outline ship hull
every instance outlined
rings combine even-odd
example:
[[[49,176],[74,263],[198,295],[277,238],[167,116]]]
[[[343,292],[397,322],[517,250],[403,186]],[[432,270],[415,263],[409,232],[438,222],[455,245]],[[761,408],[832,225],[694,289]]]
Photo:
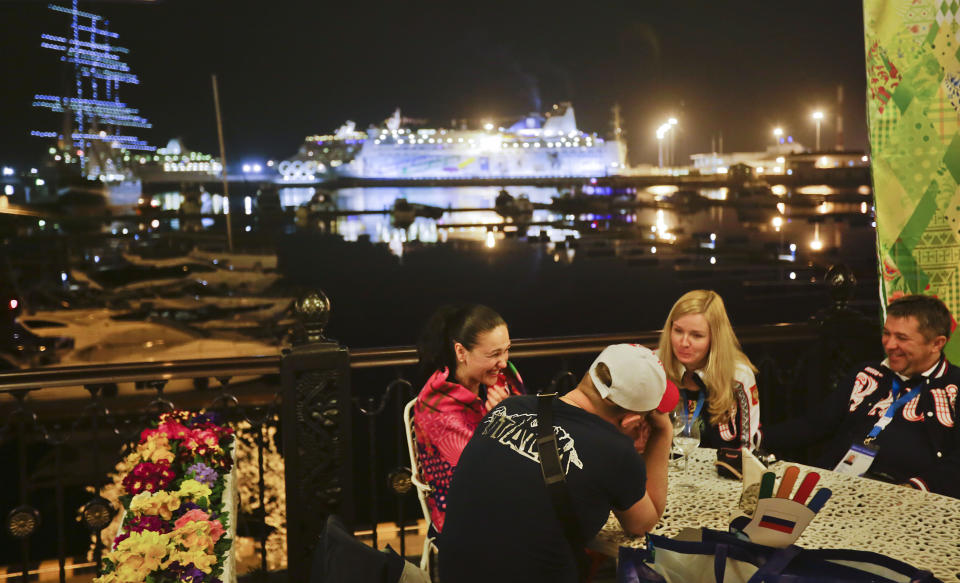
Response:
[[[588,147],[552,148],[533,147],[507,148],[496,152],[444,149],[418,149],[392,145],[379,145],[366,144],[357,157],[351,161],[331,169],[329,173],[338,178],[377,179],[423,179],[440,180],[517,178],[536,177],[594,177],[617,173],[621,163],[619,144],[612,141]]]

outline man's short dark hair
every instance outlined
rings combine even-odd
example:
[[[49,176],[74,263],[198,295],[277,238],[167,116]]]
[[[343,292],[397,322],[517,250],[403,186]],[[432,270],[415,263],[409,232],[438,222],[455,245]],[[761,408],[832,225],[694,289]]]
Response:
[[[903,296],[891,302],[887,308],[887,315],[901,318],[911,316],[917,319],[919,331],[930,340],[941,335],[949,339],[950,335],[952,318],[950,312],[942,301],[935,297],[918,294]]]

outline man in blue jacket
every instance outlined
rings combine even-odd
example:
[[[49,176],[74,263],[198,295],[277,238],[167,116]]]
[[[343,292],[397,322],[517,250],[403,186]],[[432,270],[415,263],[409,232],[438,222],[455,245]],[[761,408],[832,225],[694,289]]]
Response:
[[[957,394],[960,383],[960,369],[948,362],[942,352],[951,332],[953,321],[947,307],[937,298],[921,295],[908,295],[889,303],[882,338],[886,359],[862,367],[836,390],[814,419],[798,418],[765,429],[764,446],[774,452],[781,447],[802,446],[830,438],[816,465],[840,472],[876,478],[954,497],[960,498],[960,429],[957,425]]]

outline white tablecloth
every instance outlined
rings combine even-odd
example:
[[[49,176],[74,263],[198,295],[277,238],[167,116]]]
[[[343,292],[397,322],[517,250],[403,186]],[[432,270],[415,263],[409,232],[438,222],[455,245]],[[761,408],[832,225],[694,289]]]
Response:
[[[960,500],[895,485],[786,462],[779,462],[769,468],[777,473],[777,485],[788,465],[798,465],[801,477],[810,469],[822,475],[818,485],[830,488],[834,494],[795,543],[805,548],[842,548],[867,550],[883,554],[931,571],[944,582],[960,582]],[[692,455],[686,477],[679,469],[670,469],[667,505],[661,521],[654,530],[654,534],[673,537],[684,527],[704,527],[727,531],[731,517],[741,514],[737,506],[741,491],[741,482],[719,477],[715,469],[716,449],[699,449]],[[614,556],[619,546],[641,547],[645,545],[644,537],[632,537],[624,533],[612,514],[591,546]],[[696,483],[694,490],[675,487],[682,482]]]

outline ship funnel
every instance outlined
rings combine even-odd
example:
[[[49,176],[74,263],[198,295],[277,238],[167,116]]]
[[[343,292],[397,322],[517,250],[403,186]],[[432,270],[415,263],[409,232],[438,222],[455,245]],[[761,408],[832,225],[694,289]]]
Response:
[[[395,131],[399,129],[401,124],[401,114],[399,106],[390,118],[388,118],[385,122],[387,129],[391,131]]]
[[[573,106],[565,103],[565,109],[562,115],[554,115],[548,118],[542,126],[542,130],[545,135],[566,135],[572,133],[577,133],[577,128]]]
[[[354,121],[348,120],[337,130],[335,134],[335,138],[342,139],[350,137],[354,133],[356,125]]]

